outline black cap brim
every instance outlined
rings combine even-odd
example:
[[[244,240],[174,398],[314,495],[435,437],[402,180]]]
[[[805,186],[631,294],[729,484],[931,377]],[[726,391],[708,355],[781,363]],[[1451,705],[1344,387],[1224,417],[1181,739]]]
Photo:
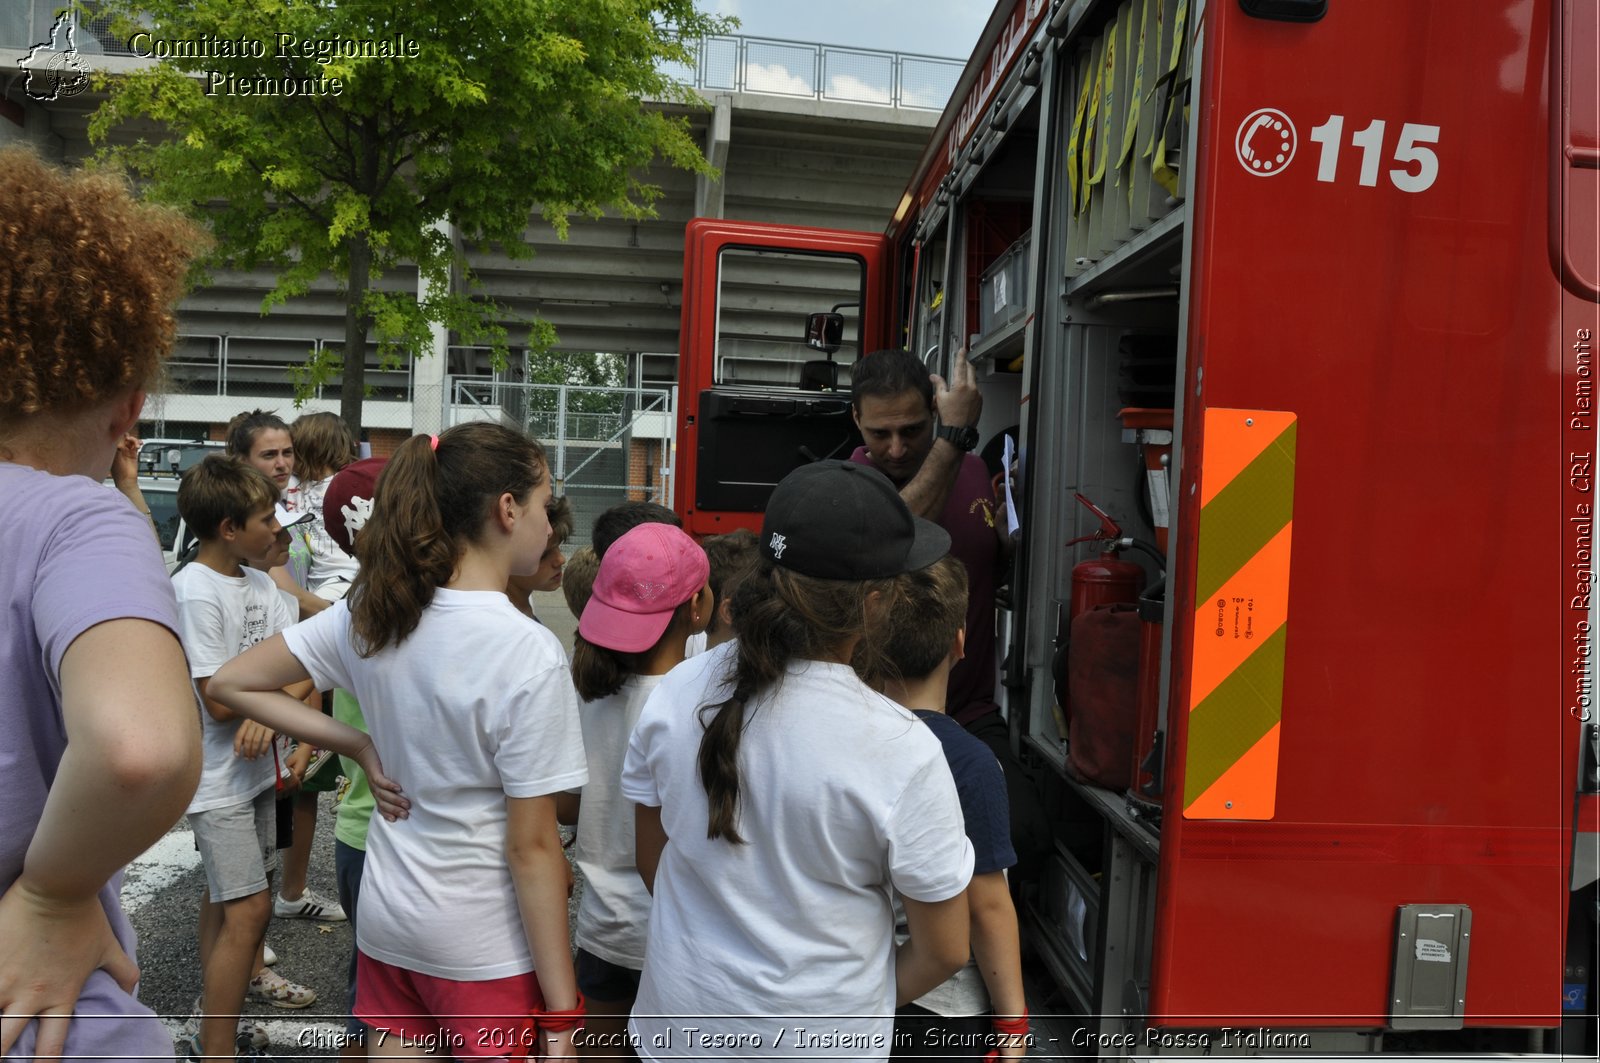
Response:
[[[923,569],[939,560],[950,552],[952,543],[949,533],[940,525],[920,517],[913,516],[914,538],[905,560],[904,571],[909,572]]]

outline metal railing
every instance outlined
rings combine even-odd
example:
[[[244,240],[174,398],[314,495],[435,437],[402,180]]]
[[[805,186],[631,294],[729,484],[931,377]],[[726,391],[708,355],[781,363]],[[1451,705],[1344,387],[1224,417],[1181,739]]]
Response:
[[[671,77],[700,90],[742,92],[923,110],[942,110],[959,78],[965,61],[917,54],[742,35],[707,35],[697,43],[693,67],[670,65],[662,69]],[[0,47],[23,48],[50,41],[51,27],[63,0],[9,0],[0,6]],[[85,55],[133,55],[128,43],[113,32],[110,20],[72,13],[77,51]]]
[[[176,394],[251,397],[255,396],[294,397],[295,389],[290,368],[303,364],[312,353],[342,349],[342,339],[253,335],[236,333],[208,334],[179,333],[174,359],[166,363],[166,390]],[[366,374],[372,398],[389,401],[411,401],[415,383],[413,359],[405,358],[399,366],[385,367],[376,355],[377,345],[369,341]],[[315,388],[309,397],[318,399],[338,394],[338,377]],[[253,346],[262,353],[252,358],[245,352]]]
[[[65,0],[6,0],[0,7],[0,48],[26,49],[36,45],[54,45],[57,50],[63,50],[68,42],[62,39],[52,40],[52,29],[57,18],[68,6]],[[133,54],[127,43],[114,32],[111,20],[73,10],[66,12],[73,31],[73,43],[77,52],[83,55],[111,55],[128,56]]]
[[[964,61],[916,54],[739,35],[713,35],[700,40],[694,70],[675,72],[680,79],[701,90],[745,92],[926,110],[942,110],[960,76]]]

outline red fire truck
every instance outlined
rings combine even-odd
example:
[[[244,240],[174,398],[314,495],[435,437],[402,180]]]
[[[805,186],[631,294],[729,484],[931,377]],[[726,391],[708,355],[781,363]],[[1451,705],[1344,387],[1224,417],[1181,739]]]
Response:
[[[756,525],[770,485],[799,463],[850,452],[849,363],[878,347],[908,346],[941,373],[958,356],[976,364],[984,397],[983,439],[1012,435],[1019,549],[997,620],[1004,661],[997,682],[1019,756],[1040,768],[1054,837],[1047,869],[1025,887],[1024,931],[1081,1021],[1072,1050],[1105,1056],[1370,1051],[1593,1053],[1600,803],[1591,639],[1596,416],[1593,347],[1600,324],[1600,21],[1590,0],[1002,0],[885,232],[847,233],[696,219],[686,244],[677,506],[697,534]],[[1091,706],[1071,647],[1097,596],[1136,609],[1140,693]],[[1080,752],[1109,744],[1130,759],[1096,768]],[[809,346],[799,322],[820,310]]]

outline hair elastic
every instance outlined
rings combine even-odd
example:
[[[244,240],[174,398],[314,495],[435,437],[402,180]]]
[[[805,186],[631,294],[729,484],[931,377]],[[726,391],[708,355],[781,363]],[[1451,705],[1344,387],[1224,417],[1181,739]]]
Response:
[[[546,1010],[542,1008],[534,1009],[529,1016],[538,1030],[545,1033],[559,1033],[584,1027],[587,1002],[579,991],[576,995],[576,1003],[573,1008],[560,1011]]]
[[[439,445],[439,439],[438,435],[429,435],[430,443],[430,448],[436,452]]]
[[[1024,1045],[1029,1044],[1030,1034],[1029,1013],[1025,1006],[1022,1015],[1007,1019],[997,1015],[992,1018],[992,1029],[995,1036],[1007,1039],[1014,1045],[1019,1037]],[[985,1063],[997,1063],[1000,1058],[998,1048],[993,1048],[985,1055]]]

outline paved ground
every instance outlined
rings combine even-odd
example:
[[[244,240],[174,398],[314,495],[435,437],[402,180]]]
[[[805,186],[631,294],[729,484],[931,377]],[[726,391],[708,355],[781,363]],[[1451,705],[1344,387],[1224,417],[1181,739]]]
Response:
[[[561,592],[557,591],[548,593],[535,593],[532,598],[538,618],[557,635],[570,654],[572,643],[572,638],[577,626],[577,618],[573,616]]]
[[[189,1012],[200,986],[195,934],[199,902],[205,882],[187,823],[181,823],[129,870],[122,897],[140,937],[141,998],[168,1021],[175,1033]],[[314,1038],[342,1030],[346,1006],[344,974],[353,935],[347,923],[313,923],[302,920],[275,920],[268,932],[268,944],[279,954],[278,972],[317,991],[320,1001],[304,1011],[284,1011],[261,1004],[247,1004],[245,1008],[269,1027],[275,1052],[295,1058],[323,1058],[314,1054],[289,1055],[296,1045],[314,1043]],[[324,797],[309,876],[311,887],[329,897],[336,895],[333,877],[332,796]]]
[[[199,901],[205,882],[187,825],[181,823],[129,869],[122,896],[139,936],[140,996],[176,1032],[189,1013],[200,986],[195,935]],[[274,1059],[309,1060],[332,1059],[347,1015],[346,966],[354,936],[348,924],[275,919],[268,931],[267,942],[279,955],[278,972],[317,991],[318,1003],[301,1011],[280,1010],[265,1004],[247,1002],[245,1010],[270,1031]],[[323,797],[309,877],[311,888],[334,898],[332,794]]]

